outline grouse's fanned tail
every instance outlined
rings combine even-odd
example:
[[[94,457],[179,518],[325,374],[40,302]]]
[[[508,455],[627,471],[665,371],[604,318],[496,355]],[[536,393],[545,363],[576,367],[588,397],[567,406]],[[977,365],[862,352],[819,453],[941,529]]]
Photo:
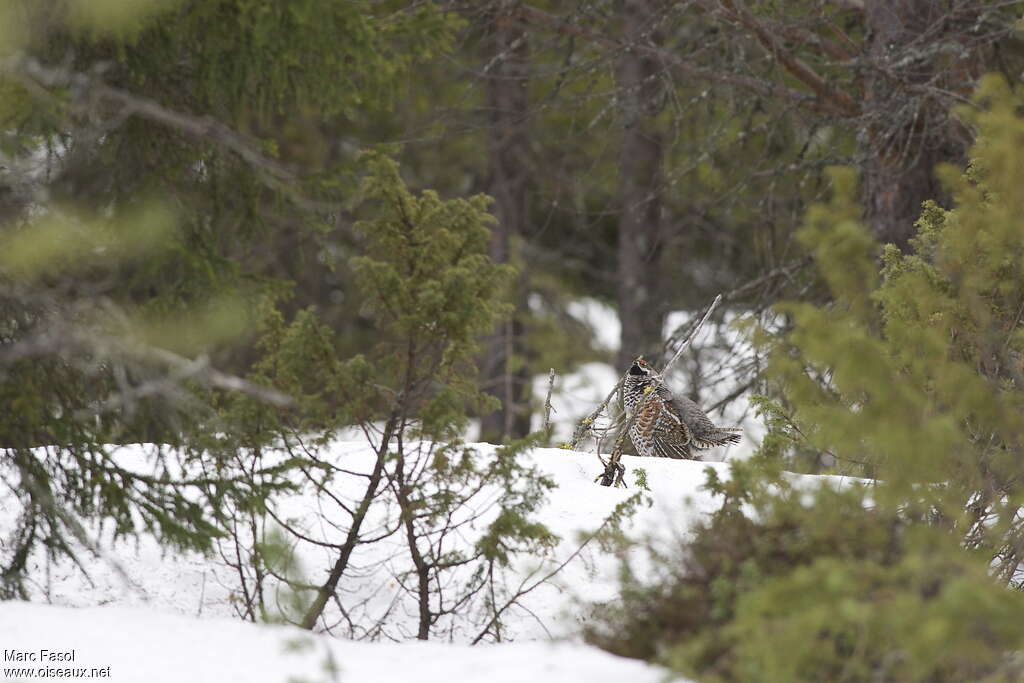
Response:
[[[713,431],[693,437],[694,443],[698,448],[709,448],[713,447],[740,443],[741,437],[739,433],[743,429],[736,427],[731,428],[717,428]]]

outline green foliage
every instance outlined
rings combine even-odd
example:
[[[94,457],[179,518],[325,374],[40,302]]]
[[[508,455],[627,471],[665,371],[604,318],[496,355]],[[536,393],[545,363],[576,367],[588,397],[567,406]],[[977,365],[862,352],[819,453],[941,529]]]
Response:
[[[0,368],[0,397],[7,409],[0,414],[0,460],[13,509],[21,511],[6,540],[0,595],[27,597],[25,579],[31,553],[41,547],[52,558],[76,558],[93,548],[82,519],[103,520],[115,539],[146,530],[173,547],[207,550],[221,532],[218,511],[231,501],[246,500],[275,488],[273,481],[257,492],[214,459],[205,462],[189,447],[187,435],[213,412],[167,400],[167,365],[146,341],[155,341],[160,349],[175,349],[187,340],[203,350],[237,334],[237,326],[216,324],[226,309],[176,327],[173,339],[154,336],[153,320],[139,307],[119,307],[100,295],[118,272],[167,249],[176,229],[172,213],[156,203],[115,219],[51,210],[37,220],[5,228],[0,260],[0,342],[7,354]],[[140,445],[136,456],[124,454],[113,444],[160,440],[165,446]]]
[[[1018,680],[1023,671],[1008,662],[1008,653],[1020,647],[1024,637],[1019,617],[1024,601],[1021,593],[1009,593],[989,580],[983,563],[969,558],[944,535],[933,539],[908,539],[905,557],[889,565],[874,558],[818,557],[810,565],[794,569],[782,577],[768,579],[738,600],[736,621],[725,630],[735,647],[735,671],[738,680],[789,681],[843,680],[931,681]]]
[[[447,49],[455,22],[427,2],[409,12],[389,12],[366,1],[336,0],[218,0],[192,5],[169,21],[154,23],[149,34],[138,38],[142,50],[126,49],[126,62],[132,69],[154,74],[155,61],[170,54],[189,54],[193,82],[199,87],[194,93],[221,115],[266,117],[283,113],[295,115],[295,107],[312,109],[320,116],[356,116],[388,108],[396,75],[415,61]],[[157,41],[159,50],[141,43],[146,40]],[[172,75],[166,68],[161,70],[161,79]]]
[[[809,211],[799,238],[814,257],[833,298],[827,305],[788,303],[777,307],[791,323],[779,336],[760,334],[760,345],[771,354],[766,378],[773,395],[754,400],[770,430],[757,457],[734,465],[727,481],[709,472],[707,488],[724,500],[721,509],[696,527],[692,541],[666,556],[654,555],[658,578],[642,583],[626,571],[622,604],[611,605],[589,633],[592,640],[615,652],[657,660],[703,681],[1011,681],[1024,675],[1014,654],[1024,647],[1024,630],[1018,617],[1024,597],[1012,588],[1020,562],[1024,419],[1021,318],[1024,307],[1024,204],[1017,187],[1024,174],[1024,101],[998,78],[988,78],[977,94],[978,109],[967,114],[981,134],[966,178],[944,169],[956,206],[950,211],[931,203],[924,206],[912,255],[877,245],[858,221],[850,173],[833,172],[834,200]],[[811,492],[790,482],[780,468],[806,465],[873,477],[872,481],[829,480]]]
[[[242,432],[260,442],[285,433],[319,432],[325,442],[339,426],[395,419],[425,438],[453,439],[466,421],[466,410],[486,404],[487,398],[475,387],[473,360],[481,338],[510,307],[500,300],[512,272],[510,267],[492,264],[486,255],[490,217],[485,196],[444,201],[430,190],[417,197],[407,189],[394,162],[382,156],[368,155],[360,213],[373,216],[357,223],[357,229],[364,238],[364,255],[352,258],[351,268],[361,292],[361,313],[372,326],[375,343],[347,360],[339,359],[344,340],[324,323],[314,308],[302,310],[288,323],[272,298],[265,299],[260,309],[260,359],[255,365],[252,380],[286,391],[297,403],[281,411],[240,396],[230,410],[247,423]]]
[[[602,522],[601,526],[592,535],[604,552],[617,554],[621,556],[634,545],[624,527],[627,522],[631,521],[641,506],[649,508],[654,504],[653,498],[643,488],[618,503]],[[625,576],[632,576],[627,564],[623,569]],[[588,534],[580,533],[580,540],[586,542]]]
[[[406,11],[392,3],[306,0],[218,0],[196,3],[167,0],[108,1],[12,0],[0,7],[17,42],[7,48],[21,50],[26,60],[56,73],[59,82],[52,88],[27,87],[15,72],[0,68],[0,146],[22,164],[36,168],[47,157],[48,195],[67,212],[108,214],[115,222],[131,224],[142,198],[156,197],[178,217],[176,235],[169,248],[117,273],[119,297],[178,318],[226,291],[243,296],[251,308],[264,295],[294,290],[289,315],[314,303],[330,306],[328,299],[307,294],[328,279],[345,296],[350,276],[344,264],[354,245],[335,234],[328,243],[328,223],[355,190],[355,149],[347,141],[357,120],[385,115],[410,66],[448,49],[459,20],[426,2]],[[221,366],[243,373],[254,359],[251,348],[220,349]],[[332,327],[340,317],[351,333],[358,325],[357,306],[334,306]],[[60,78],[87,80],[89,107]],[[99,87],[111,87],[133,104],[92,97]],[[340,254],[343,267],[333,274],[322,256]],[[232,139],[268,160],[262,162],[224,141]],[[350,334],[349,353],[362,339]]]
[[[268,297],[260,305],[257,348],[261,355],[249,377],[260,385],[276,387],[292,398],[292,404],[284,408],[276,408],[258,400],[240,396],[226,398],[222,410],[225,419],[235,426],[230,439],[224,445],[230,449],[239,444],[255,448],[279,441],[284,434],[318,434],[317,443],[329,441],[337,427],[370,420],[382,411],[380,391],[372,380],[370,366],[361,354],[346,360],[339,359],[337,335],[319,319],[314,309],[301,310],[290,323],[286,322],[274,299]]]
[[[80,31],[91,37],[109,36],[122,40],[136,38],[146,25],[162,19],[166,20],[172,11],[176,9],[182,4],[181,0],[70,0],[65,10],[69,27],[76,31]]]
[[[508,566],[516,553],[539,552],[554,546],[560,539],[543,524],[531,517],[544,501],[548,492],[556,486],[554,481],[531,468],[523,465],[520,457],[526,449],[539,445],[535,439],[527,439],[499,447],[494,458],[488,462],[485,471],[472,472],[473,477],[465,477],[462,482],[443,475],[438,479],[462,492],[480,482],[485,482],[502,492],[499,502],[500,511],[476,543],[476,548],[486,561]],[[470,450],[464,457],[469,464],[473,458]]]
[[[657,661],[700,681],[909,681],[1018,680],[1007,654],[1024,644],[1024,627],[1015,616],[1024,605],[1024,597],[995,584],[988,575],[985,557],[967,553],[942,529],[917,524],[897,512],[866,508],[869,491],[858,484],[841,488],[827,485],[810,492],[789,484],[769,462],[734,463],[730,480],[722,481],[709,469],[707,487],[724,498],[723,507],[692,530],[693,535],[668,552],[649,550],[656,576],[641,581],[628,566],[623,573],[621,600],[599,606],[586,634],[590,641],[617,654]]]
[[[382,336],[376,347],[379,354],[377,372],[402,384],[404,402],[419,401],[422,434],[433,438],[453,436],[451,430],[463,425],[453,411],[461,406],[480,406],[486,399],[466,377],[483,334],[491,330],[499,317],[510,313],[510,307],[501,301],[512,272],[511,268],[491,263],[486,254],[489,235],[487,225],[493,220],[486,208],[489,201],[485,196],[444,201],[429,190],[416,197],[406,189],[394,161],[372,154],[367,160],[370,172],[363,187],[363,198],[380,208],[378,217],[358,222],[355,227],[365,239],[365,256],[353,258],[352,267],[363,293],[364,312],[376,318]],[[429,391],[434,382],[441,382],[441,391]]]
[[[5,231],[0,242],[0,267],[11,276],[23,281],[35,281],[53,271],[66,272],[70,270],[88,271],[111,263],[144,258],[155,250],[165,248],[177,230],[177,221],[169,207],[154,203],[134,208],[112,220],[84,217],[56,211],[26,225],[20,229]]]
[[[294,428],[355,421],[376,411],[366,364],[336,361],[339,335],[308,312],[288,326],[269,309],[287,300],[291,265],[274,267],[322,235],[328,210],[305,199],[314,196],[336,211],[353,175],[352,154],[325,153],[324,136],[339,139],[349,118],[387,111],[397,82],[412,63],[447,48],[457,23],[428,2],[407,13],[385,3],[251,0],[185,3],[178,0],[11,0],[0,5],[0,281],[0,464],[18,521],[4,538],[2,595],[24,595],[27,562],[40,547],[56,559],[86,550],[91,521],[107,522],[117,538],[147,530],[174,546],[209,550],[230,511],[260,511],[267,494],[281,486],[286,466],[278,461],[239,471],[239,444],[258,448],[279,433],[282,421]],[[209,389],[212,364],[252,374],[269,386],[278,381],[298,399],[284,411]],[[155,443],[127,465],[112,444]],[[264,320],[264,348],[245,345],[252,320]],[[328,269],[293,268],[314,281]]]
[[[308,602],[308,595],[293,586],[308,586],[309,582],[304,575],[304,570],[285,531],[277,527],[271,527],[261,538],[256,547],[260,562],[265,566],[268,572],[286,579],[287,583],[278,588],[271,604],[272,610],[260,615],[263,621],[271,623],[292,623],[298,619]]]
[[[648,484],[648,476],[647,471],[643,468],[637,467],[633,469],[636,482],[636,486],[643,491],[650,491],[650,488]]]
[[[324,323],[316,309],[301,310],[288,322],[273,299],[263,301],[258,349],[262,355],[249,379],[288,392],[295,401],[287,408],[275,408],[248,397],[230,397],[223,403],[222,414],[231,426],[215,450],[260,460],[267,445],[282,446],[290,457],[267,456],[261,474],[293,468],[329,509],[340,502],[329,490],[357,483],[362,490],[360,503],[340,506],[335,512],[348,519],[344,538],[336,543],[343,578],[352,549],[363,543],[361,526],[367,514],[396,517],[383,526],[402,535],[411,569],[394,584],[415,597],[420,616],[419,637],[429,638],[442,619],[462,618],[482,604],[483,614],[473,626],[499,638],[506,597],[497,575],[520,553],[542,553],[558,539],[532,516],[554,484],[520,457],[535,441],[515,442],[486,455],[460,442],[469,411],[480,410],[489,400],[477,387],[474,362],[481,339],[510,308],[503,300],[513,269],[492,263],[487,255],[491,217],[486,196],[443,200],[434,192],[411,193],[392,160],[375,153],[364,157],[365,176],[356,209],[361,254],[350,261],[354,284],[360,289],[361,315],[372,331],[373,343],[345,360],[341,336]],[[360,426],[374,457],[369,472],[355,474],[350,463],[326,455],[324,450],[342,427]],[[314,601],[302,623],[314,623],[327,603]],[[475,526],[473,545],[455,542]],[[454,613],[446,605],[460,605]]]
[[[1024,169],[1024,123],[1018,115],[1019,102],[997,78],[987,80],[977,95],[983,107],[971,116],[981,132],[970,180],[946,171],[957,205],[949,212],[927,204],[918,225],[915,254],[903,254],[888,246],[884,251],[881,283],[870,275],[875,252],[865,232],[848,219],[848,202],[840,198],[811,214],[801,237],[816,253],[835,300],[827,309],[805,304],[788,304],[781,309],[793,317],[793,331],[770,343],[775,349],[768,376],[782,388],[793,423],[808,448],[829,453],[840,464],[853,465],[888,482],[879,495],[915,502],[915,510],[933,509],[973,545],[983,544],[996,557],[1020,503],[1019,457],[1024,441],[1021,311],[1024,300],[1024,238],[1018,218],[1022,207],[1015,186]],[[838,237],[819,226],[827,224],[831,214],[840,226]],[[919,486],[923,482],[944,482],[944,486]],[[986,530],[976,528],[984,518]]]

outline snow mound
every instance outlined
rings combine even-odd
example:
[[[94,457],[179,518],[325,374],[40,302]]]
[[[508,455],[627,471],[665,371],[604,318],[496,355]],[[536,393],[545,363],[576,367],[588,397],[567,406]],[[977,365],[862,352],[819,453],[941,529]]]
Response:
[[[167,553],[149,536],[105,546],[103,559],[84,556],[88,579],[68,563],[52,564],[42,552],[31,557],[30,603],[11,602],[0,605],[0,641],[5,651],[75,650],[75,662],[4,661],[4,668],[107,668],[110,681],[202,681],[387,683],[393,680],[455,683],[521,681],[667,681],[665,670],[598,651],[578,642],[581,627],[587,622],[592,604],[616,598],[619,560],[586,539],[626,500],[638,493],[641,467],[649,487],[636,511],[622,526],[627,535],[657,543],[680,543],[698,522],[722,503],[703,488],[709,468],[722,478],[730,476],[727,463],[623,457],[628,488],[605,488],[594,483],[603,468],[596,454],[540,447],[520,455],[557,483],[537,518],[562,539],[549,555],[520,557],[506,570],[511,585],[537,585],[524,593],[517,608],[507,613],[500,644],[471,646],[467,633],[454,628],[442,642],[365,642],[312,634],[292,627],[255,625],[237,619],[237,574],[230,568],[230,553],[208,555]],[[388,617],[395,641],[410,640],[416,615],[405,607],[408,600],[395,587],[392,573],[374,570],[361,580],[345,579],[342,589],[355,602],[396,604]],[[322,581],[334,557],[315,548],[296,549],[309,580]],[[358,469],[368,453],[364,442],[335,442],[327,455]],[[282,510],[298,517],[317,506],[308,489],[279,501]],[[792,475],[794,482],[807,487],[849,485],[853,480],[834,477]],[[646,556],[638,547],[632,568],[643,575]],[[482,458],[494,452],[495,446],[481,443],[471,445]],[[123,457],[144,457],[144,446],[126,448]],[[0,504],[0,526],[8,524],[11,512]],[[19,680],[9,670],[1,680]],[[336,494],[347,495],[340,484]]]
[[[512,611],[506,637],[515,640],[533,640],[575,636],[587,618],[587,605],[615,598],[618,588],[618,560],[590,542],[580,551],[581,544],[624,501],[638,492],[638,470],[644,470],[649,488],[635,514],[624,523],[623,530],[632,537],[674,544],[685,538],[700,519],[717,509],[721,503],[703,488],[708,468],[725,480],[730,475],[727,463],[671,460],[624,456],[628,488],[606,488],[594,482],[604,469],[596,454],[541,447],[520,455],[558,484],[536,517],[561,539],[548,557],[521,556],[509,570],[509,582],[531,585],[564,562],[568,563],[548,581],[541,582],[520,600],[522,608]],[[82,555],[88,578],[70,563],[52,564],[43,552],[31,558],[30,600],[71,607],[110,605],[143,607],[160,612],[206,618],[236,617],[238,575],[228,564],[232,558],[230,545],[209,556],[165,551],[151,536],[143,534],[139,539],[107,545],[104,559]],[[346,578],[343,587],[352,600],[391,605],[399,593],[389,573],[372,572],[367,579]],[[299,547],[299,560],[307,577],[319,586],[334,560],[334,553],[313,547]],[[280,499],[278,508],[292,518],[317,512],[316,499],[307,491]],[[329,449],[330,458],[356,466],[369,455],[364,442],[335,442]],[[389,618],[401,640],[415,635],[415,610],[393,610]],[[810,488],[831,480],[832,485],[844,485],[839,477],[793,476]],[[366,565],[391,545],[367,546]],[[493,451],[495,446],[481,443],[472,445],[482,456]],[[0,522],[9,522],[11,510],[0,516]],[[642,563],[645,558],[638,549],[635,560]]]
[[[549,557],[521,557],[510,571],[510,581],[530,584],[576,554],[565,568],[522,598],[523,609],[512,617],[508,637],[517,640],[572,636],[586,618],[584,604],[613,598],[618,589],[618,560],[591,543],[580,552],[581,543],[624,501],[637,493],[637,469],[645,470],[650,491],[634,516],[623,525],[626,532],[635,537],[660,537],[670,540],[686,533],[696,520],[717,508],[718,502],[703,489],[706,468],[714,468],[721,477],[728,478],[728,464],[624,456],[628,488],[603,488],[594,482],[604,469],[596,454],[553,448],[539,448],[520,455],[557,483],[537,518],[562,539]],[[167,613],[216,618],[236,616],[238,575],[230,568],[231,547],[210,556],[166,551],[150,536],[145,534],[136,540],[123,541],[107,547],[106,560],[82,555],[88,578],[69,562],[53,564],[40,552],[31,560],[30,600],[65,606],[86,607],[111,604],[144,607]],[[366,580],[345,579],[345,589],[356,597],[372,598],[371,604],[391,604],[396,592],[390,577],[373,574]],[[298,559],[311,581],[321,582],[335,559],[332,552],[300,546]],[[330,457],[357,470],[369,467],[369,453],[365,442],[335,442],[329,449]],[[277,501],[282,514],[293,518],[317,513],[316,499],[307,491]],[[391,613],[391,623],[409,621],[411,625],[398,631],[415,636],[415,615],[399,611]],[[366,564],[391,547],[387,544],[366,547]],[[123,449],[122,459],[143,458],[142,447]],[[472,444],[482,456],[495,450],[492,444]]]
[[[528,642],[476,647],[429,642],[403,643],[362,643],[329,638],[290,627],[257,625],[228,619],[198,620],[134,608],[116,607],[74,609],[18,602],[5,602],[0,630],[6,660],[15,652],[33,655],[37,661],[3,662],[4,681],[40,677],[43,670],[84,669],[65,673],[50,672],[52,678],[83,680],[94,677],[122,683],[297,683],[396,683],[415,680],[421,683],[520,683],[524,681],[556,681],[560,683],[660,683],[668,679],[666,671],[639,661],[624,659],[581,644]],[[39,661],[40,651],[74,654],[74,661]]]

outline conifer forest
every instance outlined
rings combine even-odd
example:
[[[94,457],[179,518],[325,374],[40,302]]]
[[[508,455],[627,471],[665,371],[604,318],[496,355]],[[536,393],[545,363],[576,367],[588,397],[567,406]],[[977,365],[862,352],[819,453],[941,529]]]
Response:
[[[475,681],[904,682],[1024,682],[1024,1],[996,0],[0,0],[0,644],[4,680],[109,678],[118,681]]]

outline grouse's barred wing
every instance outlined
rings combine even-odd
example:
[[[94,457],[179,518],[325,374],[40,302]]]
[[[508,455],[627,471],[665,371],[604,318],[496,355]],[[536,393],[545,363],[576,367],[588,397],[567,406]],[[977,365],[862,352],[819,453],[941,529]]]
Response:
[[[690,459],[694,457],[691,450],[692,435],[688,425],[676,407],[671,401],[671,395],[662,387],[654,400],[659,404],[658,417],[655,423],[652,435],[652,448],[654,456],[678,459]]]
[[[670,427],[658,423],[664,421],[664,417],[659,416],[648,420],[643,419],[643,408],[641,408],[641,417],[630,428],[630,437],[639,455],[649,457],[663,457],[677,459],[694,459],[690,447],[690,436],[684,424],[676,423]],[[656,409],[659,414],[665,412],[659,404]]]
[[[708,432],[716,429],[717,427],[697,404],[685,396],[673,396],[671,400],[672,405],[693,432]]]
[[[652,441],[653,452],[656,457],[663,457],[677,459],[694,459],[689,444],[666,439],[655,436]]]

